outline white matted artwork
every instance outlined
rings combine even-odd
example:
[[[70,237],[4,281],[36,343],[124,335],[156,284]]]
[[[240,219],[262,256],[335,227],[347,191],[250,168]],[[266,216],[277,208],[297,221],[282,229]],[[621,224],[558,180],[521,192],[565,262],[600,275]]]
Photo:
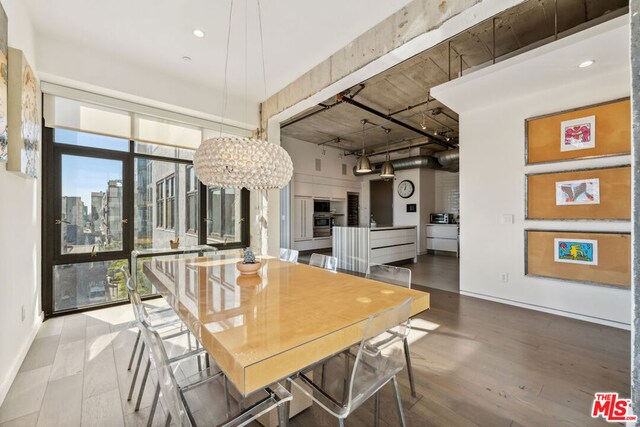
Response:
[[[560,134],[561,140],[561,152],[587,149],[595,147],[596,127],[596,116],[592,115],[587,117],[569,120],[561,122],[561,130]]]
[[[563,206],[579,205],[600,204],[600,182],[599,178],[591,178],[593,179],[588,179],[565,181],[560,181],[555,183],[556,189],[556,205]]]
[[[7,170],[19,173],[27,177],[36,178],[38,173],[40,139],[39,86],[34,72],[28,63],[22,51],[14,48],[9,48],[8,123],[8,157]]]
[[[598,240],[582,239],[560,238],[554,238],[554,261],[557,262],[588,265],[598,265]]]

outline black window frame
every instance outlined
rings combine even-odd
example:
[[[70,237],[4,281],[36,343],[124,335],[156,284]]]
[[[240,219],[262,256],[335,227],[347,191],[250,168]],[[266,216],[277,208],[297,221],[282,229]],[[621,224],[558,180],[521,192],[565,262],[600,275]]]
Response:
[[[136,141],[129,139],[129,151],[123,151],[89,147],[55,142],[55,129],[46,126],[43,119],[42,134],[42,260],[41,264],[42,282],[42,308],[45,318],[97,309],[129,303],[128,299],[70,309],[54,311],[53,278],[53,271],[56,265],[88,263],[103,261],[126,260],[130,262],[135,236],[135,161],[139,158],[184,164],[193,167],[193,161],[180,158],[141,153],[136,151]],[[61,173],[56,164],[56,159],[60,157],[60,153],[109,159],[123,160],[123,219],[128,219],[123,224],[122,232],[123,236],[122,249],[118,251],[60,255],[60,248],[55,247],[60,241],[60,226],[55,224],[59,212],[55,209],[60,205],[55,199],[56,192],[61,192]],[[227,243],[208,243],[206,234],[206,203],[207,187],[198,180],[196,184],[197,192],[197,229],[192,234],[198,235],[198,243],[222,249],[236,249],[250,246],[250,192],[244,188],[241,192],[241,214],[243,219],[240,240]],[[173,187],[174,213],[178,202],[174,176]],[[156,298],[158,295],[150,295],[143,298]],[[151,227],[156,227],[156,218]],[[155,185],[154,192],[159,189]]]

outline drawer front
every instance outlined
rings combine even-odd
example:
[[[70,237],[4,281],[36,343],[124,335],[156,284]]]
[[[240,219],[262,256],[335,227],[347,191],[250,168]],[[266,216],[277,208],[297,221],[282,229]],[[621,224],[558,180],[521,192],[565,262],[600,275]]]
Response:
[[[382,264],[407,259],[412,259],[416,257],[416,247],[415,243],[408,244],[399,246],[375,249],[371,249],[371,262]]]
[[[457,252],[458,248],[458,240],[447,239],[431,238],[427,238],[427,250],[436,250]]]
[[[385,246],[413,243],[416,243],[416,229],[398,229],[395,230],[370,231],[371,247],[374,248]]]
[[[457,239],[458,235],[458,231],[457,227],[453,226],[446,226],[428,225],[427,228],[427,237],[440,238]]]

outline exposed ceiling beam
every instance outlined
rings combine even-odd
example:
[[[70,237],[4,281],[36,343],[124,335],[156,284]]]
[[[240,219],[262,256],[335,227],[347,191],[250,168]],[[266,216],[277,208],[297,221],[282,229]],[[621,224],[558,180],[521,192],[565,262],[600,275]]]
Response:
[[[456,148],[456,146],[440,139],[429,133],[420,129],[416,128],[389,115],[376,110],[353,99],[342,94],[338,96],[338,101],[342,101],[361,109],[369,113],[385,119],[392,123],[405,128],[428,138],[438,144],[448,148]]]

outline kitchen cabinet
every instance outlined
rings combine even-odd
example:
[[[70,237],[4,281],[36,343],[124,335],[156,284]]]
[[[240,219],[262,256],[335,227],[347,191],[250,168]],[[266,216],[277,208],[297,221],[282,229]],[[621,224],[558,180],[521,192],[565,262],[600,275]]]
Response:
[[[299,196],[312,197],[314,189],[313,188],[313,183],[294,181],[294,196]]]
[[[294,196],[294,207],[293,211],[294,219],[294,241],[305,241],[313,239],[313,214],[314,210],[313,205],[313,199],[310,197],[306,197]]]
[[[457,257],[459,254],[459,242],[458,238],[459,234],[459,229],[457,224],[428,224],[426,227],[426,232],[427,250],[435,251],[433,250],[455,252]]]

